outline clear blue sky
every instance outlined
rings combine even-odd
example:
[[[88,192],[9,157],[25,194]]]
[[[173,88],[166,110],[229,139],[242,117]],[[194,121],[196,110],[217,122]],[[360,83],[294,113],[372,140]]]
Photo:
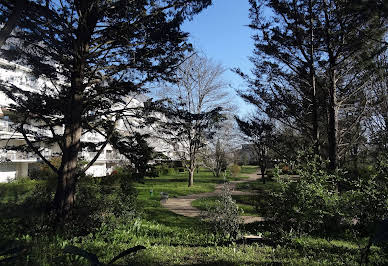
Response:
[[[244,72],[249,72],[252,66],[248,58],[252,53],[253,49],[253,42],[251,38],[252,32],[247,26],[249,23],[249,5],[248,0],[213,0],[213,5],[209,7],[198,15],[194,17],[192,21],[184,22],[183,30],[189,32],[191,36],[190,39],[196,49],[202,52],[208,57],[221,64],[228,69],[224,75],[225,80],[231,84],[231,90],[238,88],[244,88],[247,86],[241,78],[229,70],[231,68],[240,67]],[[234,97],[236,105],[239,106],[239,115],[244,115],[248,113],[251,108],[243,101],[237,97]]]

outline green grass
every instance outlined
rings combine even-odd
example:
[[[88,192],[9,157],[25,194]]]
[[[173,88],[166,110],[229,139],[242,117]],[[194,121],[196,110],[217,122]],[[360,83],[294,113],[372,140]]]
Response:
[[[249,166],[241,166],[241,172],[239,173],[244,174],[251,174],[257,172],[257,166],[253,166],[247,165]]]
[[[31,195],[32,192],[36,185],[44,183],[46,181],[37,181],[31,180],[25,181],[23,180],[22,182],[0,183],[0,204],[4,204],[9,202],[18,203],[19,203],[25,200],[27,196]]]
[[[254,196],[240,195],[235,195],[237,196],[232,196],[232,197],[236,202],[239,208],[242,210],[241,215],[252,216],[258,216],[258,215],[255,209],[254,202]],[[198,199],[192,202],[192,206],[193,206],[201,210],[206,211],[210,208],[216,205],[216,201],[220,198],[216,197],[210,197],[206,198]]]
[[[280,184],[274,181],[266,181],[265,185],[261,180],[255,180],[257,181],[247,183],[243,183],[237,184],[237,189],[243,191],[260,191],[264,190],[271,191],[275,191],[279,189],[280,188]]]
[[[296,239],[287,244],[236,244],[224,246],[217,246],[209,225],[198,219],[179,216],[160,206],[160,192],[167,192],[171,198],[196,193],[212,191],[217,183],[223,182],[223,178],[214,178],[209,171],[201,170],[199,174],[194,177],[194,187],[187,188],[187,173],[181,173],[155,178],[146,178],[143,183],[134,184],[138,191],[138,201],[143,212],[135,219],[105,223],[93,233],[88,235],[65,239],[57,235],[51,236],[25,236],[19,237],[31,247],[28,259],[24,259],[18,264],[41,265],[88,265],[86,260],[78,256],[64,254],[63,249],[67,244],[75,245],[97,255],[102,262],[106,263],[122,251],[136,245],[144,245],[147,249],[118,261],[118,265],[280,265],[284,264],[297,265],[356,265],[360,256],[357,243],[340,240],[329,241],[319,238],[308,237]],[[0,203],[5,204],[15,202],[20,202],[29,195],[38,182],[27,182],[18,184],[0,184]],[[255,215],[253,196],[232,196],[244,211],[244,215]],[[237,186],[248,190],[275,189],[279,186],[271,181],[264,185],[260,181],[251,183],[240,184]],[[373,248],[371,258],[371,265],[385,265],[384,254],[380,249]],[[215,197],[194,201],[193,205],[201,208],[215,201]],[[237,179],[245,178],[244,174],[256,172],[256,167],[243,167],[241,174]],[[0,234],[14,225],[10,224],[0,228]],[[154,191],[150,196],[150,189]],[[252,225],[253,231],[256,226]]]

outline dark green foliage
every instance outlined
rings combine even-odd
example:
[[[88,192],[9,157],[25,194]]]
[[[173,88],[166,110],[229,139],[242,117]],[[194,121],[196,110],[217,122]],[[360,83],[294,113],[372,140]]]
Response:
[[[254,117],[248,121],[244,121],[235,116],[235,118],[240,130],[253,145],[253,150],[260,169],[263,183],[265,183],[265,173],[268,166],[270,162],[270,151],[271,147],[275,144],[274,139],[275,132],[274,131],[274,124],[270,122]]]
[[[286,234],[293,233],[299,234],[308,233],[319,233],[323,235],[327,235],[339,230],[341,219],[339,196],[336,191],[335,176],[331,175],[326,172],[326,165],[322,162],[317,157],[311,156],[299,170],[299,177],[294,180],[285,180],[280,178],[278,173],[275,174],[281,185],[281,190],[277,192],[273,192],[268,195],[267,201],[262,201],[259,211],[263,215],[272,219],[275,225],[274,229]]]
[[[376,165],[375,173],[371,172],[369,175],[363,176],[362,175],[349,177],[344,180],[346,189],[343,193],[344,201],[343,205],[347,207],[343,212],[347,214],[347,218],[356,220],[355,228],[357,233],[362,236],[371,236],[375,231],[376,226],[385,218],[388,216],[388,166],[387,161],[381,161]]]
[[[127,132],[136,132],[156,120],[149,115],[153,100],[147,100],[144,106],[139,104],[139,95],[146,92],[150,82],[165,80],[174,81],[173,72],[191,46],[187,41],[188,34],[181,30],[181,24],[211,4],[211,0],[135,1],[112,1],[84,0],[48,1],[32,0],[27,2],[39,7],[23,9],[15,30],[9,40],[10,45],[1,50],[1,56],[12,63],[16,63],[28,67],[32,78],[40,78],[46,82],[42,85],[37,84],[32,91],[21,86],[4,81],[0,83],[0,89],[12,102],[9,107],[14,113],[15,130],[23,135],[26,144],[11,148],[19,150],[35,152],[57,175],[58,179],[54,206],[57,211],[57,223],[66,218],[74,204],[77,181],[95,161],[109,143],[132,159],[137,168],[133,175],[145,176],[144,166],[151,152],[145,145],[145,140],[140,136]],[[61,164],[56,168],[40,151],[40,147],[51,147],[55,145],[61,149]],[[97,152],[96,156],[81,169],[76,168],[82,148]],[[0,6],[0,21],[4,22],[9,18],[12,8],[9,1],[1,1]],[[81,141],[81,136],[90,133],[102,136],[102,141]],[[126,133],[116,128],[119,121],[124,125]],[[34,131],[26,127],[31,124],[40,130]]]
[[[220,241],[221,240],[226,239],[234,241],[238,239],[240,232],[240,224],[242,223],[242,219],[238,216],[241,214],[241,210],[233,199],[231,195],[231,191],[229,183],[225,183],[222,188],[222,191],[219,199],[216,200],[215,204],[209,207],[207,211],[203,212],[202,216],[210,223],[214,231],[215,235],[221,237]]]
[[[148,136],[139,133],[135,133],[130,136],[125,136],[116,135],[112,136],[112,143],[114,147],[130,161],[133,166],[131,172],[131,176],[136,179],[139,180],[143,179],[145,176],[149,167],[148,163],[152,158],[153,153],[153,149],[148,144],[146,140]]]
[[[314,153],[330,160],[329,168],[333,171],[350,157],[357,157],[366,141],[364,120],[368,113],[364,111],[370,107],[371,88],[375,83],[373,76],[380,67],[373,62],[388,48],[384,39],[387,31],[386,7],[381,3],[370,1],[304,0],[293,1],[289,0],[262,1],[250,0],[251,7],[250,11],[251,27],[255,32],[253,36],[255,47],[251,61],[255,65],[251,75],[237,71],[249,84],[249,89],[239,92],[243,99],[257,107],[258,115],[275,120],[288,131],[295,131],[297,136],[294,145],[302,143],[307,147],[313,146]]]
[[[105,178],[94,178],[86,177],[79,183],[76,196],[77,200],[72,211],[64,222],[66,226],[61,232],[62,236],[69,238],[82,235],[86,235],[95,231],[104,223],[109,223],[113,224],[132,219],[136,215],[137,207],[136,201],[137,193],[129,179],[124,177],[118,176],[115,182],[111,181],[107,182],[103,180]],[[52,210],[52,201],[54,197],[55,185],[48,183],[37,184],[32,192],[23,202],[13,205],[2,206],[2,212],[4,216],[0,220],[1,230],[7,230],[7,237],[12,239],[22,235],[39,236],[49,236],[55,232],[55,215]],[[12,227],[6,229],[8,223],[13,223]]]
[[[372,235],[377,224],[388,215],[387,184],[388,179],[386,164],[380,163],[374,174],[364,176],[348,175],[344,171],[333,174],[328,174],[326,163],[316,156],[310,155],[303,155],[298,165],[298,172],[299,176],[292,179],[281,177],[279,171],[275,174],[280,185],[280,190],[263,192],[258,204],[260,214],[269,218],[274,225],[273,231],[285,235],[317,234],[321,236],[343,236],[345,231],[352,232],[353,237],[367,237]]]
[[[26,253],[28,252],[29,247],[22,241],[6,241],[4,242],[0,242],[0,264],[2,265],[6,265],[6,264],[10,265],[15,263],[22,256]]]

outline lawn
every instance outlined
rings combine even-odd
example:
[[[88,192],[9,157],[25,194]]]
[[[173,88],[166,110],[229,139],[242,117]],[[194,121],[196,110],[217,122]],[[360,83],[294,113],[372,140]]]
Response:
[[[52,235],[18,235],[17,240],[22,242],[28,246],[28,254],[20,257],[17,264],[32,265],[89,265],[85,259],[77,255],[68,255],[63,252],[64,247],[68,245],[74,245],[98,256],[99,260],[106,263],[122,251],[137,245],[142,245],[147,248],[134,255],[130,255],[118,261],[118,265],[265,265],[280,264],[303,265],[355,265],[359,258],[359,248],[356,243],[308,237],[296,239],[286,243],[269,242],[247,243],[221,243],[217,242],[210,226],[206,223],[198,219],[179,216],[167,210],[160,205],[160,192],[168,192],[170,197],[174,197],[196,193],[212,191],[217,183],[223,182],[223,178],[216,178],[208,171],[202,169],[195,177],[193,187],[187,188],[187,173],[179,173],[162,176],[155,178],[145,178],[144,182],[133,184],[138,192],[138,212],[135,218],[127,220],[113,220],[104,223],[90,234],[74,237],[64,237],[60,234]],[[0,200],[3,206],[20,202],[31,193],[32,189],[38,182],[27,182],[18,184],[1,184],[0,189],[1,193]],[[255,210],[252,204],[252,196],[237,196],[233,197],[244,210],[244,215],[255,215]],[[7,232],[17,224],[6,224],[2,222],[0,228],[0,233],[3,237],[0,242],[0,255],[2,245],[7,242]],[[371,262],[376,265],[384,265],[384,260],[379,249],[373,248],[371,256]],[[255,167],[243,167],[241,175],[235,179],[245,178],[244,174],[255,172]],[[245,232],[258,233],[260,226],[253,224],[245,227]],[[215,200],[211,198],[193,202],[196,207],[211,202]],[[258,182],[248,188],[256,190],[262,183]],[[265,189],[271,189],[277,186],[268,182]]]
[[[241,210],[241,215],[252,216],[259,216],[255,209],[255,197],[251,196],[243,195],[235,195],[231,197],[236,201],[236,202],[238,206]],[[219,198],[217,197],[207,197],[209,198],[204,198],[193,201],[192,206],[196,207],[201,210],[206,211],[210,209],[208,208],[215,206],[216,202]]]

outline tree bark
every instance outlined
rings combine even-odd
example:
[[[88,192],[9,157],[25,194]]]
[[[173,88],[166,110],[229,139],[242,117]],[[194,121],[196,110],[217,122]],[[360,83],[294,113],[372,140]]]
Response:
[[[335,70],[333,70],[331,76],[331,83],[330,90],[328,112],[329,110],[328,133],[329,155],[329,169],[332,173],[337,168],[338,152],[338,109],[336,93]]]
[[[78,154],[80,150],[80,142],[82,129],[81,126],[81,100],[79,95],[74,95],[72,103],[70,104],[71,108],[71,113],[68,124],[65,127],[65,143],[63,151],[61,167],[58,176],[58,183],[54,201],[58,222],[65,220],[74,204],[75,198],[75,193],[78,176],[77,168]]]
[[[264,185],[266,182],[265,173],[266,169],[266,168],[267,167],[262,165],[260,168],[262,181]]]
[[[194,180],[194,169],[189,169],[188,185],[188,187],[189,187],[193,186]]]
[[[54,203],[56,208],[57,220],[57,224],[63,222],[67,217],[74,204],[75,198],[76,186],[78,179],[80,173],[77,168],[78,154],[81,149],[80,141],[82,133],[82,124],[81,124],[83,109],[83,99],[82,95],[85,88],[84,82],[84,75],[86,64],[86,58],[89,51],[89,43],[97,22],[97,17],[94,8],[91,9],[89,1],[75,1],[79,15],[78,19],[79,23],[74,42],[74,48],[73,70],[71,74],[71,87],[68,93],[70,100],[64,116],[65,126],[63,152],[61,166],[59,170],[57,188]]]
[[[312,132],[314,154],[318,155],[320,154],[319,145],[319,139],[318,116],[318,106],[317,99],[316,82],[316,78],[314,62],[315,61],[314,52],[314,27],[313,12],[312,1],[310,0],[309,2],[310,24],[310,63],[309,61],[310,67],[310,78],[312,94],[312,127],[313,131]]]
[[[326,5],[326,1],[323,1],[324,5],[325,21],[325,38],[327,53],[328,55],[329,67],[328,71],[330,83],[328,87],[328,92],[329,96],[328,101],[328,137],[329,165],[329,171],[334,172],[337,167],[338,153],[338,113],[337,92],[336,94],[337,85],[336,68],[336,58],[332,47],[330,31],[330,23],[327,4]]]

